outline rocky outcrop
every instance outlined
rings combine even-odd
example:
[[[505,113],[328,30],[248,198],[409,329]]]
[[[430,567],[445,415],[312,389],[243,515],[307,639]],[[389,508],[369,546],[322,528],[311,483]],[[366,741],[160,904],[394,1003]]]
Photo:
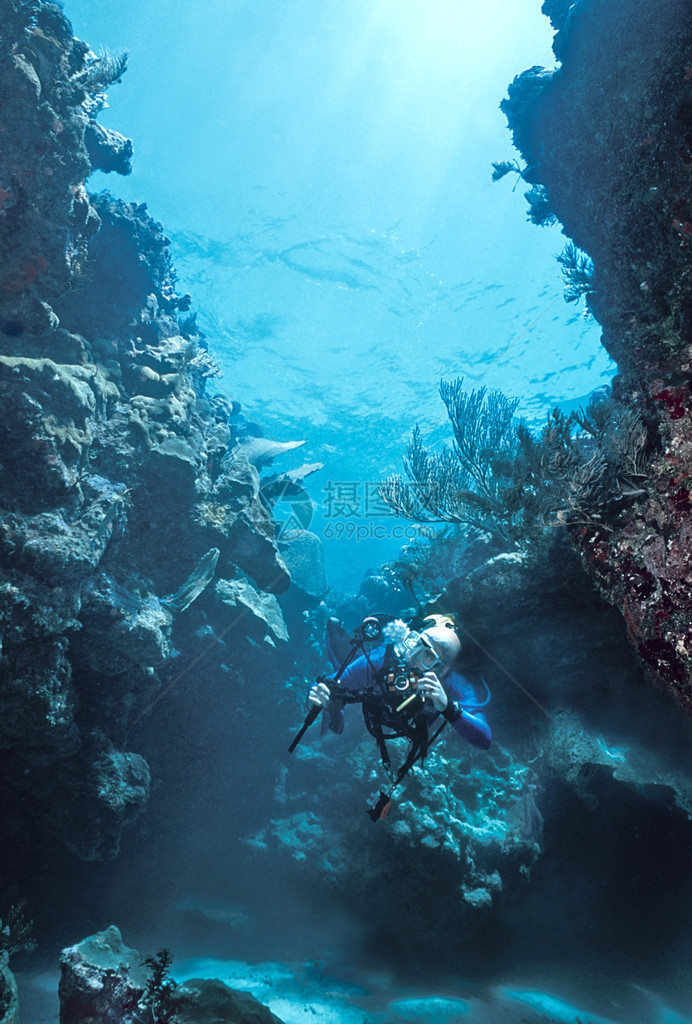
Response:
[[[674,0],[631,0],[616,5],[603,0],[581,0],[573,4],[548,0],[542,5],[557,31],[553,48],[561,65],[556,69],[532,68],[513,81],[503,105],[517,145],[527,164],[523,174],[549,214],[556,216],[575,245],[590,257],[566,282],[587,295],[589,307],[603,327],[602,342],[621,370],[613,392],[648,423],[650,462],[640,490],[607,526],[588,522],[572,532],[587,568],[604,595],[622,611],[631,642],[650,674],[664,685],[688,711],[692,711],[692,578],[689,559],[692,501],[692,408],[690,250],[692,223],[692,11]]]
[[[280,1020],[250,994],[232,989],[217,979],[191,979],[180,987],[171,980],[165,968],[157,977],[150,963],[157,957],[147,958],[149,966],[136,950],[126,947],[117,928],[113,926],[61,952],[60,1017],[61,1024],[153,1024],[164,1020],[172,1024],[214,1024],[219,1021],[235,1024],[281,1024]]]
[[[217,372],[189,311],[191,296],[178,294],[165,234],[143,207],[87,194],[84,181],[94,168],[128,174],[131,142],[97,124],[104,90],[124,72],[125,59],[95,55],[73,35],[69,21],[55,3],[1,0],[0,50],[3,147],[0,157],[0,381],[4,405],[0,435],[0,635],[0,765],[7,843],[30,846],[50,834],[84,860],[107,859],[117,854],[122,829],[147,803],[151,776],[145,758],[127,747],[131,724],[143,716],[179,669],[176,657],[199,654],[205,632],[219,633],[211,623],[228,621],[228,606],[242,607],[256,627],[235,637],[239,657],[244,644],[287,641],[288,635],[275,595],[286,590],[291,579],[278,549],[258,471],[238,442],[248,434],[239,404],[210,392],[208,382]],[[192,623],[185,610],[206,590],[210,599]]]
[[[3,966],[0,970],[0,1020],[1,1024],[18,1024],[19,1016],[19,1009],[17,985],[13,975],[7,966]]]
[[[383,835],[378,835],[364,812],[386,780],[378,771],[376,750],[370,738],[354,748],[345,743],[343,762],[309,746],[300,751],[297,765],[284,775],[277,796],[279,806],[266,828],[246,840],[259,850],[280,852],[300,864],[306,862],[336,891],[354,901],[371,900],[377,906],[390,905],[389,916],[397,922],[396,894],[402,876],[391,877],[393,862],[412,883],[431,875],[439,879],[447,900],[455,905],[460,918],[470,909],[489,909],[497,898],[513,889],[520,878],[527,877],[542,849],[542,819],[535,802],[537,775],[497,744],[486,757],[478,758],[477,752],[452,738],[429,754],[423,768],[416,768],[385,823],[376,825]],[[395,756],[403,760],[408,746],[397,742]],[[420,943],[433,941],[433,933],[419,936]]]

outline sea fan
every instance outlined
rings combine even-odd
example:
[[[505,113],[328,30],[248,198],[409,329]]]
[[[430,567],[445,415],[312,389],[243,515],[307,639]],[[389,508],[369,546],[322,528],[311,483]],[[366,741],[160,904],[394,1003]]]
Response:
[[[465,392],[462,378],[440,384],[440,394],[445,403],[454,434],[453,444],[436,453],[425,448],[420,428],[416,426],[404,460],[407,481],[398,475],[382,482],[378,493],[396,515],[422,523],[455,523],[474,535],[488,534],[506,550],[524,549],[539,539],[549,525],[601,523],[606,515],[617,514],[624,497],[631,498],[643,493],[640,479],[645,475],[647,458],[647,429],[638,414],[607,396],[595,396],[586,410],[567,415],[555,408],[538,437],[514,417],[518,401],[484,388]],[[575,266],[582,267],[574,249]]]

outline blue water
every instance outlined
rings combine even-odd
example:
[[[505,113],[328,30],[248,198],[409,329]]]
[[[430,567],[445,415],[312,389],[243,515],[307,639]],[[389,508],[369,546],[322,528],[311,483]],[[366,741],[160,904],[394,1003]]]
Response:
[[[464,376],[469,384],[500,388],[520,399],[519,413],[536,424],[556,402],[580,400],[611,378],[614,369],[599,343],[599,328],[564,301],[556,256],[564,242],[558,228],[539,229],[526,221],[526,204],[513,176],[493,184],[490,163],[515,156],[499,103],[514,75],[532,64],[552,64],[551,29],[536,0],[492,0],[481,5],[454,0],[206,0],[200,2],[127,0],[116,5],[74,0],[67,9],[76,33],[96,48],[130,51],[130,67],[99,120],[134,138],[134,173],[126,179],[96,173],[89,184],[146,204],[170,236],[182,289],[192,292],[197,318],[224,373],[216,386],[237,400],[270,438],[307,442],[275,468],[319,461],[325,465],[307,484],[315,504],[313,528],[324,537],[330,585],[355,590],[365,569],[396,553],[410,527],[374,513],[366,497],[381,476],[401,469],[401,457],[415,420],[438,445],[448,434],[437,387],[441,377]],[[354,498],[337,524],[329,498],[337,484]]]

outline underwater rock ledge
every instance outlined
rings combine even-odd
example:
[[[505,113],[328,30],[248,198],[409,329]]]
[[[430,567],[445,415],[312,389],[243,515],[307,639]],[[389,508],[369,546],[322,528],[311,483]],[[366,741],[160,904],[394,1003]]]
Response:
[[[615,398],[637,412],[648,426],[650,462],[639,489],[609,528],[592,521],[570,529],[585,566],[605,597],[622,611],[630,641],[650,674],[692,714],[692,569],[689,556],[692,541],[692,295],[690,272],[692,221],[692,8],[675,0],[629,0],[615,4],[600,0],[583,0],[575,4],[546,0],[543,7],[557,29],[553,47],[560,66],[552,70],[535,67],[516,77],[502,106],[526,164],[523,179],[541,190],[548,208],[564,226],[564,231],[594,264],[586,290],[588,307],[603,327],[602,342],[621,372],[614,385]]]

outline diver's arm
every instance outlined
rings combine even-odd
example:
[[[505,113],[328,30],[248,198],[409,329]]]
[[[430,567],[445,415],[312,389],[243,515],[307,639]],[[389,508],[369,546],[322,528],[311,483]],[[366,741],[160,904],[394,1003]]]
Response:
[[[336,676],[328,677],[326,682],[319,683],[311,688],[308,698],[312,706],[320,706],[326,709],[327,713],[323,719],[323,732],[330,731],[341,734],[344,728],[344,713],[343,706],[338,699],[331,700],[330,686],[349,692],[365,690],[372,685],[372,673],[378,666],[380,662],[360,656],[356,659],[342,672],[337,683]]]
[[[460,716],[452,722],[453,726],[457,733],[477,748],[487,749],[491,746],[492,738],[490,729],[484,715],[480,712],[471,713],[460,708]]]
[[[363,691],[372,687],[375,672],[382,665],[384,650],[380,653],[379,649],[367,657],[361,655],[349,664],[341,674],[337,684],[336,676],[331,677],[339,688],[348,692]]]
[[[492,742],[492,734],[485,717],[480,711],[464,710],[464,703],[472,707],[477,703],[477,697],[472,685],[455,673],[455,679],[446,681],[449,700],[447,707],[443,713],[447,720],[451,722],[456,732],[474,746],[480,749],[488,749]]]
[[[329,686],[323,680],[312,686],[308,695],[308,700],[311,708],[317,708],[326,711],[326,715],[322,717],[322,725],[321,736],[330,731],[341,734],[344,728],[344,718],[343,707],[335,701],[331,701],[331,696]]]
[[[324,708],[328,706],[331,696],[330,685],[336,685],[340,688],[349,692],[365,688],[368,683],[367,673],[368,665],[365,658],[361,657],[345,669],[337,683],[335,676],[323,677],[309,691],[308,700],[312,705]]]

